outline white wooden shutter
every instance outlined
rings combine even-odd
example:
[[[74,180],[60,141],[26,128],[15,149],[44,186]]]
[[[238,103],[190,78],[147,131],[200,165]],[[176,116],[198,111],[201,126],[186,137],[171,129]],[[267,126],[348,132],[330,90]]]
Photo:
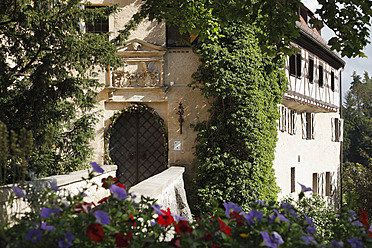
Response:
[[[280,117],[279,118],[279,130],[282,131],[283,126],[282,111],[283,106],[280,105],[279,108]]]
[[[301,114],[302,128],[302,138],[305,139],[307,138],[307,134],[306,123],[306,112],[302,112]]]
[[[343,141],[343,131],[344,123],[344,119],[339,119],[339,140],[340,142]]]
[[[315,120],[315,114],[313,113],[311,113],[311,128],[312,132],[311,135],[311,139],[315,139],[315,123],[316,125]]]
[[[293,114],[293,134],[296,134],[297,132],[297,113],[294,109]]]
[[[331,141],[335,141],[335,118],[331,118]]]

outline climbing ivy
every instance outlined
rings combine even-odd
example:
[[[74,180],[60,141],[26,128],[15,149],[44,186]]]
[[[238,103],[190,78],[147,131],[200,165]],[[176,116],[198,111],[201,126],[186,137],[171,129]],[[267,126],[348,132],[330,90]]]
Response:
[[[200,56],[202,62],[198,70],[193,76],[196,81],[191,85],[200,89],[202,93],[210,101],[209,120],[194,125],[194,130],[198,132],[195,152],[197,159],[198,171],[195,179],[198,203],[196,211],[201,213],[210,211],[214,201],[220,205],[224,202],[232,201],[247,209],[248,203],[255,199],[275,200],[279,189],[275,182],[274,171],[272,167],[274,158],[274,150],[277,138],[276,121],[279,116],[277,104],[281,102],[282,95],[287,86],[287,82],[283,68],[283,59],[279,57],[270,57],[261,51],[253,28],[237,24],[233,24],[223,30],[223,37],[215,41],[207,41],[197,47],[196,51]]]

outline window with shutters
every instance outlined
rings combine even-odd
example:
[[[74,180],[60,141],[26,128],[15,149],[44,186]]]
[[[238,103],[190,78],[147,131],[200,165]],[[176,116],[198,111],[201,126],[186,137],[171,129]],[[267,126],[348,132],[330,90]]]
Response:
[[[309,82],[312,83],[313,83],[314,77],[314,61],[313,59],[309,59],[309,76],[308,74],[309,78]]]
[[[331,176],[330,172],[326,172],[326,176],[325,181],[326,185],[325,186],[325,194],[326,196],[330,196],[331,194]]]
[[[300,54],[295,54],[297,55],[291,55],[289,60],[290,70],[290,75],[298,77],[301,77],[302,72],[301,69],[302,69],[301,64],[302,59]]]
[[[343,141],[343,119],[335,118],[331,118],[331,140],[335,142],[338,142]]]
[[[303,112],[301,116],[302,122],[302,138],[305,139],[312,140],[310,139],[315,139],[315,114],[313,113]]]
[[[312,183],[313,191],[314,194],[318,194],[318,173],[313,173]]]
[[[288,109],[288,114],[289,112],[288,119],[288,133],[292,135],[295,135],[296,133],[296,129],[297,115],[296,111],[291,109]]]
[[[295,192],[295,167],[291,167],[291,193]]]
[[[331,90],[334,91],[335,89],[335,76],[333,70],[331,73]]]
[[[287,124],[288,108],[282,105],[281,104],[279,108],[280,114],[279,125],[279,129],[282,133],[283,132],[287,131]]]
[[[324,86],[323,75],[323,66],[319,65],[319,79],[318,83],[319,81],[319,86],[322,87]]]

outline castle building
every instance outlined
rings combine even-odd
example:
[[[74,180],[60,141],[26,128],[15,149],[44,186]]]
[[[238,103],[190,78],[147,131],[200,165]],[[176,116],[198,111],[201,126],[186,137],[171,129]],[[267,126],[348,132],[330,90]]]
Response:
[[[143,21],[132,33],[125,46],[118,49],[117,55],[121,57],[123,63],[120,68],[99,74],[99,80],[104,86],[99,90],[98,101],[98,109],[102,114],[96,128],[97,134],[93,146],[95,150],[96,161],[103,163],[113,163],[118,165],[118,177],[130,186],[164,170],[169,166],[178,165],[192,168],[194,159],[193,150],[196,134],[189,125],[208,119],[208,102],[197,89],[192,89],[188,85],[192,80],[192,75],[199,66],[199,59],[192,49],[182,43],[176,27],[166,27],[165,23]],[[298,49],[296,55],[287,58],[285,69],[290,83],[288,91],[284,94],[282,103],[279,107],[281,117],[278,124],[279,130],[274,165],[278,185],[282,189],[281,197],[300,190],[299,183],[314,187],[314,192],[328,196],[334,195],[338,186],[340,162],[340,142],[342,138],[342,121],[340,117],[340,69],[345,65],[341,58],[329,49],[320,35],[320,30],[309,26],[309,20],[313,15],[307,8],[299,10],[301,21],[297,23],[302,35],[292,43]],[[86,32],[111,32],[114,38],[141,6],[141,0],[92,0],[93,8],[117,3],[120,11],[105,20],[98,20],[93,24],[85,24]]]

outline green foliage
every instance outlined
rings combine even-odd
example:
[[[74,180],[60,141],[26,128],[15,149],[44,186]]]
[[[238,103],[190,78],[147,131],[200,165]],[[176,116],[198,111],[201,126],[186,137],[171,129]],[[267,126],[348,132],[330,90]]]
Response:
[[[277,105],[281,101],[282,93],[286,88],[287,82],[283,70],[280,70],[282,62],[281,58],[272,58],[262,53],[259,48],[254,29],[240,24],[234,24],[224,29],[223,38],[201,44],[197,51],[202,63],[194,77],[196,81],[193,86],[198,87],[211,104],[209,120],[198,124],[193,128],[198,132],[196,149],[195,153],[197,158],[198,170],[196,178],[197,190],[199,201],[199,212],[209,211],[212,205],[212,201],[217,201],[220,205],[226,201],[234,201],[246,209],[249,202],[255,199],[275,199],[278,189],[275,183],[274,172],[272,166],[277,135],[276,130],[276,121],[279,116]]]
[[[365,228],[358,220],[358,216],[353,212],[346,209],[339,212],[324,207],[318,199],[310,199],[302,198],[298,203],[301,207],[283,201],[279,206],[276,202],[255,201],[251,204],[249,212],[242,211],[239,206],[231,202],[225,203],[223,208],[213,208],[214,215],[194,221],[188,221],[181,217],[172,214],[169,209],[165,210],[156,204],[156,200],[145,197],[138,199],[129,194],[124,197],[119,197],[119,193],[115,191],[119,188],[122,193],[127,191],[119,186],[116,178],[108,177],[102,186],[110,189],[111,194],[95,207],[92,203],[84,202],[83,194],[72,195],[57,188],[44,190],[36,193],[39,198],[32,198],[33,191],[27,191],[23,197],[32,207],[33,211],[28,212],[20,219],[15,218],[14,226],[4,229],[5,236],[0,241],[2,247],[99,247],[238,247],[319,247],[372,247],[372,238],[368,238],[368,233]],[[333,224],[327,227],[332,235],[325,237],[318,234],[315,230],[323,227],[317,226],[318,220],[328,215],[322,211],[329,211],[332,217],[327,220]],[[318,214],[310,216],[311,212]],[[335,242],[343,244],[336,246]],[[91,172],[89,179],[94,176]]]
[[[342,181],[343,191],[353,195],[357,195],[356,201],[363,210],[367,212],[368,215],[371,219],[372,215],[372,171],[370,168],[357,163],[356,164],[348,162],[344,164],[345,170],[344,168]]]
[[[296,21],[300,21],[296,10],[303,5],[300,1],[276,0],[257,0],[253,1],[239,0],[215,0],[211,1],[199,0],[146,0],[143,5],[140,11],[133,16],[133,21],[126,27],[129,29],[134,27],[142,20],[147,18],[151,20],[164,21],[168,24],[180,26],[180,30],[192,34],[199,34],[201,40],[207,40],[211,39],[217,41],[223,34],[223,29],[232,23],[237,22],[241,22],[245,25],[255,25],[260,31],[257,35],[262,49],[278,54],[283,52],[287,53],[290,42],[295,38],[299,36],[299,30],[296,26]],[[358,0],[348,0],[334,1],[320,0],[321,7],[316,12],[324,23],[334,31],[336,36],[330,40],[329,44],[332,50],[340,51],[342,56],[352,57],[359,56],[365,56],[362,50],[369,43],[368,39],[370,33],[369,29],[371,25],[370,19],[372,15],[372,4],[370,1]],[[319,25],[319,21],[314,19],[314,25]]]
[[[95,97],[97,89],[100,85],[94,77],[108,65],[115,66],[119,60],[115,55],[116,47],[109,40],[109,34],[100,34],[84,33],[79,24],[83,21],[92,21],[98,17],[106,17],[116,11],[116,6],[96,9],[83,9],[80,0],[40,0],[36,1],[18,0],[5,0],[0,2],[0,31],[2,39],[0,47],[0,120],[4,122],[8,128],[18,132],[23,128],[32,131],[34,140],[34,148],[27,168],[42,177],[47,175],[64,173],[81,168],[91,153],[88,141],[94,137],[94,126],[98,114],[92,111],[96,103]]]

